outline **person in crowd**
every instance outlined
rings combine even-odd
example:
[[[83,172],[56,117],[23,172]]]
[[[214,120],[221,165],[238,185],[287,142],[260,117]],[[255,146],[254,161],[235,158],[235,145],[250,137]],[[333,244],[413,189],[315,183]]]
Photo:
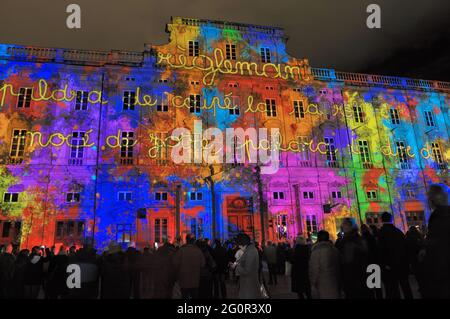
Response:
[[[195,245],[195,237],[191,234],[186,234],[186,244],[179,248],[173,257],[173,261],[178,283],[181,289],[182,299],[195,299],[199,297],[199,292],[201,268],[205,266],[205,258],[200,248]]]
[[[5,251],[0,254],[0,299],[8,299],[13,297],[13,283],[15,267],[15,256],[12,254],[13,250],[13,246],[10,244],[6,246]]]
[[[255,242],[255,248],[256,248],[258,252],[259,262],[258,273],[258,277],[261,283],[265,285],[265,281],[263,275],[262,276],[263,266],[263,251],[259,245],[259,243],[257,242]]]
[[[26,271],[29,261],[29,249],[24,249],[19,252],[15,261],[15,266],[13,280],[12,279],[13,286],[13,290],[12,294],[13,298],[17,299],[21,299],[25,298],[25,275]]]
[[[30,299],[37,299],[44,280],[44,263],[47,262],[48,258],[47,256],[42,256],[44,248],[38,246],[34,246],[30,255],[27,265],[25,273],[25,298]]]
[[[213,275],[216,270],[217,266],[215,261],[210,252],[208,241],[207,239],[197,240],[196,244],[201,250],[204,256],[205,263],[203,267],[201,267],[200,275],[199,292],[199,299],[211,299],[213,291]]]
[[[238,246],[240,245],[235,245],[235,247],[234,252],[235,250],[234,259],[234,265],[236,265],[236,264],[242,256],[244,252],[244,250],[243,249]],[[231,267],[233,271],[233,275],[235,279],[236,283],[239,283],[239,276],[236,272],[236,267]]]
[[[378,231],[374,232],[373,228],[372,228],[365,224],[361,225],[361,235],[367,246],[368,250],[368,264],[379,264],[379,259],[378,238]],[[382,291],[381,287],[379,288],[372,288],[370,295],[371,298],[379,299],[383,299]]]
[[[268,241],[266,247],[264,247],[263,252],[263,257],[266,261],[268,265],[269,275],[269,285],[273,285],[273,284],[277,285],[277,253],[275,245],[270,241]]]
[[[277,272],[279,275],[283,275],[285,274],[285,270],[286,264],[285,266],[286,260],[286,249],[284,243],[281,243],[281,242],[277,244],[276,249],[277,268]]]
[[[216,269],[214,273],[213,288],[213,297],[216,299],[221,298],[226,300],[227,294],[225,280],[228,269],[228,260],[227,251],[221,244],[220,240],[215,239],[214,243],[214,247],[212,251],[212,255],[217,265]]]
[[[424,284],[423,280],[424,276],[423,269],[423,263],[419,261],[419,253],[423,248],[424,240],[423,236],[418,227],[414,226],[410,226],[408,230],[405,235],[407,251],[409,268],[410,272],[415,278],[418,284],[420,294],[423,295],[424,291]]]
[[[236,272],[239,277],[239,282],[238,295],[239,299],[256,299],[261,298],[261,287],[258,279],[259,259],[258,252],[253,243],[251,243],[250,237],[245,234],[241,233],[237,236],[236,243],[243,251],[242,256],[235,262]]]
[[[66,281],[67,279],[67,275],[68,257],[64,246],[62,244],[56,256],[51,255],[50,262],[48,270],[47,283],[47,297],[50,299],[56,299],[61,298],[67,294],[68,290]]]
[[[324,230],[318,231],[317,243],[312,246],[311,254],[309,264],[309,278],[311,286],[311,295],[313,299],[338,299],[341,297],[340,288],[340,260],[339,251],[334,246],[329,237],[329,233]]]
[[[128,247],[126,251],[126,257],[127,259],[131,291],[131,295],[133,299],[140,299],[140,279],[141,271],[140,267],[141,267],[140,263],[141,261],[140,257],[140,252],[133,247]]]
[[[310,256],[310,246],[306,242],[305,238],[301,236],[296,237],[296,242],[292,256],[291,265],[292,263],[291,276],[291,291],[296,292],[299,299],[305,299],[303,298],[311,299],[310,288],[310,284],[308,276],[308,272]]]
[[[107,251],[104,254],[101,266],[101,299],[129,299],[130,287],[130,280],[127,260],[124,252],[122,251],[121,246],[111,243],[108,247]]]
[[[430,215],[428,223],[428,230],[425,242],[424,251],[421,255],[424,263],[424,272],[425,276],[424,281],[424,298],[446,299],[450,299],[450,209],[448,203],[448,194],[445,188],[439,185],[431,185],[427,193],[428,202],[432,212]]]
[[[73,263],[76,259],[76,246],[72,245],[74,246],[70,246],[68,253],[68,255],[69,263]]]
[[[147,299],[153,297],[154,287],[153,275],[154,269],[154,262],[156,258],[155,256],[156,252],[154,254],[149,247],[145,247],[142,254],[140,259],[141,269],[141,279],[140,281],[141,285],[140,290],[140,294],[141,298]],[[168,268],[164,269],[165,271],[170,270],[171,264],[171,260],[169,255],[168,262]],[[157,249],[160,250],[168,244],[166,240],[161,248]]]
[[[175,270],[174,266],[172,262],[173,257],[176,252],[176,247],[167,241],[165,241],[163,245],[157,249],[153,256],[152,269],[152,278],[153,286],[152,297],[158,299],[171,299],[176,279]]]
[[[343,235],[336,242],[336,248],[340,251],[341,269],[341,281],[343,286],[343,290],[347,299],[368,299],[370,295],[366,282],[368,261],[368,249],[366,243],[359,234],[357,225],[356,225],[351,218],[344,218],[341,226]]]
[[[380,264],[382,271],[382,279],[385,285],[386,299],[400,299],[400,294],[399,287],[401,287],[405,299],[412,299],[412,293],[409,282],[408,275],[409,275],[407,249],[405,236],[402,231],[395,227],[392,222],[392,215],[385,211],[381,216],[383,225],[380,230],[378,237],[379,241],[380,259]]]

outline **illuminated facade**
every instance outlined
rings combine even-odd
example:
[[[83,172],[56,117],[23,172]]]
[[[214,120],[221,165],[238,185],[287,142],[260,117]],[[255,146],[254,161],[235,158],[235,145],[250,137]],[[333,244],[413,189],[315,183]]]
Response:
[[[448,184],[450,83],[383,76],[339,72],[329,69],[310,68],[307,60],[291,57],[286,50],[286,37],[282,29],[194,19],[174,18],[167,26],[170,42],[160,46],[146,45],[143,52],[111,51],[107,52],[0,45],[0,245],[13,241],[26,248],[35,245],[81,244],[93,239],[99,249],[114,241],[144,246],[167,239],[172,240],[189,232],[201,237],[231,238],[239,231],[245,231],[258,240],[291,240],[299,233],[308,234],[325,227],[334,236],[343,217],[352,217],[359,223],[378,224],[380,211],[394,212],[396,225],[405,230],[411,225],[423,225],[430,211],[425,199],[425,188],[432,183]],[[174,129],[182,127],[192,130],[195,120],[201,120],[204,128],[279,128],[281,135],[280,169],[274,174],[259,174],[260,166],[249,164],[173,164],[171,157],[171,146],[164,142]]]

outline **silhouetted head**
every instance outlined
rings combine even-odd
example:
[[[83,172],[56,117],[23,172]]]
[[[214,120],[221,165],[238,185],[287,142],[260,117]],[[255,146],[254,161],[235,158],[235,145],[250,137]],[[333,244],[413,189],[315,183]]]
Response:
[[[189,233],[189,234],[186,235],[186,243],[189,244],[194,244],[195,242],[195,237],[194,235]]]
[[[349,218],[344,218],[341,226],[342,230],[345,234],[349,234],[350,233],[358,230],[358,229],[357,225],[353,222],[353,219]]]
[[[388,224],[392,223],[392,215],[388,212],[383,212],[381,216],[381,219],[384,224]]]
[[[317,238],[318,242],[325,242],[329,241],[329,234],[328,232],[324,230],[320,230],[317,235]]]
[[[251,240],[249,236],[248,235],[244,233],[240,233],[239,235],[238,233],[236,240],[236,244],[240,246],[245,246],[249,245]]]
[[[436,184],[430,186],[428,192],[427,191],[427,196],[431,209],[435,209],[440,206],[447,206],[448,204],[448,194],[446,190],[441,186]]]

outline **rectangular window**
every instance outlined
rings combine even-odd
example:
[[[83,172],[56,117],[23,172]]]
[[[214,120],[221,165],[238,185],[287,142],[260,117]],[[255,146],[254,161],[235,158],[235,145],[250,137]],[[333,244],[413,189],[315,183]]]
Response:
[[[11,226],[12,226],[11,222],[3,222],[2,237],[4,238],[8,238],[10,235]]]
[[[397,109],[391,108],[390,111],[391,123],[395,125],[401,124],[400,123],[399,114]]]
[[[136,99],[136,92],[134,91],[124,91],[123,98],[123,109],[124,111],[129,110],[133,110],[135,109]]]
[[[240,101],[239,97],[235,96],[233,96],[232,99],[233,104],[230,106],[229,110],[229,114],[232,115],[239,115],[240,113]]]
[[[284,192],[273,192],[273,199],[277,200],[280,199],[278,200],[283,200],[285,199]]]
[[[306,199],[314,199],[314,192],[310,191],[304,191],[303,194],[303,198]]]
[[[325,137],[324,140],[326,152],[327,166],[330,167],[338,167],[336,152],[335,143],[334,138],[329,137]]]
[[[199,42],[197,41],[189,41],[189,56],[194,57],[198,57],[199,55]]]
[[[370,226],[370,225],[379,226],[380,222],[381,224],[381,219],[379,214],[377,213],[373,213],[369,212],[365,214],[366,220],[366,224]]]
[[[117,226],[116,241],[119,243],[129,243],[131,240],[131,234],[132,228],[131,224],[118,224]]]
[[[190,192],[190,200],[193,201],[199,201],[203,200],[203,196],[202,192]]]
[[[132,199],[132,192],[130,191],[120,191],[116,194],[118,194],[118,201],[131,201]]]
[[[299,161],[299,165],[302,167],[311,167],[310,149],[309,147],[311,139],[309,136],[298,136],[297,141],[298,139],[299,151],[298,159]]]
[[[378,199],[377,192],[376,190],[368,190],[370,191],[366,191],[366,196],[369,201],[376,201]]]
[[[30,106],[31,101],[32,97],[32,93],[33,89],[31,88],[20,87],[19,92],[17,103],[17,107],[20,108],[29,108]]]
[[[7,203],[11,203],[18,202],[19,200],[19,193],[15,192],[5,192],[3,198],[3,202]]]
[[[121,146],[120,159],[120,164],[123,165],[132,165],[133,163],[133,150],[135,142],[134,139],[134,132],[128,131],[123,131],[122,134]]]
[[[169,105],[168,100],[168,96],[165,94],[163,94],[158,102],[161,102],[156,105],[156,111],[159,112],[168,112]]]
[[[432,149],[432,155],[435,162],[439,164],[443,164],[444,163],[442,154],[439,143],[435,142],[433,143],[431,143]]]
[[[410,167],[408,160],[408,157],[406,151],[405,143],[402,141],[397,141],[396,144],[397,149],[400,168],[405,169],[409,169]]]
[[[80,202],[80,193],[76,192],[70,192],[66,193],[66,202],[69,203],[73,203]]]
[[[266,99],[266,115],[270,117],[275,117],[277,116],[277,112],[276,103],[275,99]]]
[[[425,219],[424,212],[422,211],[405,211],[405,215],[408,228],[412,226],[418,227],[422,230],[424,230],[425,226]]]
[[[76,91],[76,95],[75,110],[87,110],[88,104],[88,91]]]
[[[229,60],[236,60],[236,44],[226,44],[226,59]]]
[[[408,199],[416,199],[416,193],[414,189],[406,189],[405,193],[405,197]]]
[[[318,231],[317,224],[317,220],[315,215],[306,215],[306,228],[308,233],[315,233]]]
[[[357,123],[364,123],[364,118],[363,114],[362,107],[354,103],[353,106],[353,111],[354,121]]]
[[[154,229],[154,236],[155,242],[159,243],[163,241],[167,240],[168,230],[168,220],[165,218],[157,218],[156,220],[155,218]]]
[[[196,94],[191,94],[190,97],[190,110],[189,108],[190,113],[194,113],[199,114],[201,110],[201,99],[200,95]]]
[[[166,192],[155,192],[155,200],[158,201],[167,201],[168,199],[168,193]]]
[[[434,116],[432,111],[425,111],[424,113],[425,115],[426,125],[430,127],[435,127],[435,121]]]
[[[168,138],[167,140],[168,133],[164,132],[157,132],[156,134],[155,132],[157,147],[156,151],[157,153],[156,164],[159,165],[166,165],[168,161],[169,148],[168,145]]]
[[[370,149],[367,140],[359,140],[358,143],[359,152],[360,158],[363,168],[372,168],[373,165],[372,165],[370,153]]]
[[[342,194],[341,191],[332,191],[331,194],[332,194],[332,198],[334,199],[338,199],[342,198]]]
[[[81,240],[84,236],[85,223],[84,221],[76,220],[68,220],[64,221],[57,221],[56,223],[56,227],[55,236],[57,240],[64,240],[64,238],[66,238],[71,240],[76,239]]]
[[[294,114],[295,118],[300,119],[298,118],[303,118],[305,117],[305,113],[303,103],[303,101],[297,101],[297,100],[293,102],[294,110]]]
[[[69,161],[69,165],[82,165],[82,161],[84,153],[85,136],[85,132],[81,131],[75,131],[72,133],[71,144],[70,157]]]
[[[269,48],[264,47],[260,49],[261,61],[263,63],[271,63],[271,53]]]
[[[13,131],[11,143],[10,157],[15,158],[22,158],[24,155],[25,146],[26,138],[27,131],[22,129],[14,129]]]

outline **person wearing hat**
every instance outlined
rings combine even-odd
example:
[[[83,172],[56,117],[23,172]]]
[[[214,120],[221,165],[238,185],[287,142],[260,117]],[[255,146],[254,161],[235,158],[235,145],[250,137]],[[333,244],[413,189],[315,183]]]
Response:
[[[245,234],[238,234],[236,241],[237,245],[243,250],[243,254],[236,263],[236,272],[239,277],[239,290],[238,295],[239,299],[257,299],[261,298],[260,283],[258,278],[259,262],[259,257],[258,252],[255,246],[251,241],[249,236]]]

